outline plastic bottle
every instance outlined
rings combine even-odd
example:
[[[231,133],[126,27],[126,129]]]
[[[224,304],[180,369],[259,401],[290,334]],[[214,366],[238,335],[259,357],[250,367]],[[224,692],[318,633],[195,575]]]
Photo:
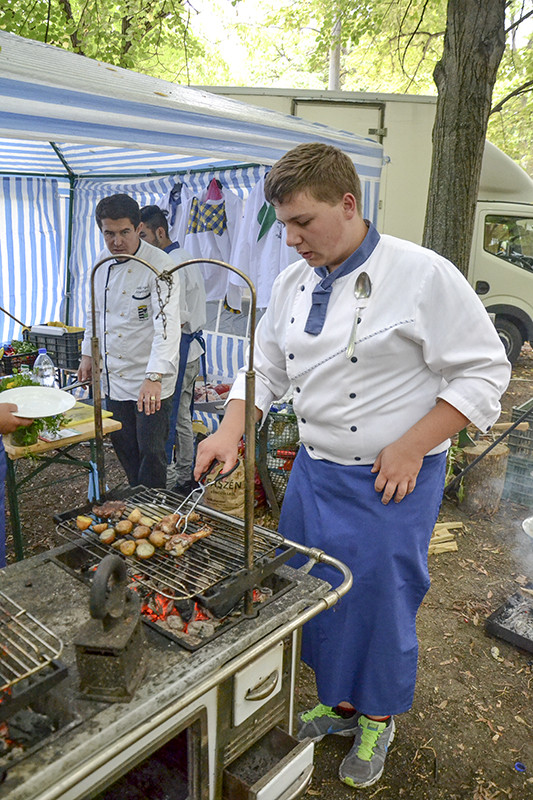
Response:
[[[33,374],[42,386],[53,387],[55,382],[55,367],[52,360],[47,353],[46,348],[39,348],[38,355],[33,366]]]

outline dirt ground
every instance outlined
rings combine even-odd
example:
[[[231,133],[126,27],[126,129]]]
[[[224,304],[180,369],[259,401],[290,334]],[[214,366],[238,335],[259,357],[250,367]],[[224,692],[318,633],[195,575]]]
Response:
[[[306,797],[322,800],[366,799],[393,800],[526,800],[533,797],[533,654],[486,634],[484,627],[486,618],[533,577],[533,542],[522,532],[521,521],[533,513],[530,507],[503,501],[495,516],[467,516],[456,499],[444,499],[440,521],[462,521],[466,526],[457,535],[458,551],[429,556],[432,585],[419,613],[418,628],[420,649],[418,682],[413,710],[397,718],[397,731],[381,781],[365,790],[351,790],[337,779],[338,764],[352,744],[347,738],[328,737],[316,746],[314,776]],[[47,476],[65,480],[50,487],[42,487],[43,477],[32,480],[29,491],[21,496],[21,515],[28,556],[55,546],[53,513],[81,506],[86,498],[87,477],[74,478],[67,469],[59,466],[49,470]],[[513,371],[512,381],[504,398],[501,421],[511,420],[511,409],[533,397],[533,351],[526,345]],[[297,692],[298,709],[313,707],[317,700],[312,672],[303,665]],[[109,445],[105,449],[107,477],[110,488],[124,481],[124,475]],[[31,467],[29,460],[19,464],[19,476]],[[89,449],[80,447],[78,455],[87,457]],[[525,772],[514,767],[517,761],[525,765]],[[7,551],[13,553],[10,539]]]

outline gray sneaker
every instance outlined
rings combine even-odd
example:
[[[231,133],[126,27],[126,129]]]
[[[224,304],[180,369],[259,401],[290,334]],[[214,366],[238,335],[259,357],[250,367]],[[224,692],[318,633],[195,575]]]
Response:
[[[395,725],[393,716],[387,723],[369,719],[361,714],[358,719],[358,729],[355,734],[354,744],[349,752],[342,762],[339,769],[339,776],[342,781],[353,788],[367,787],[378,781],[383,772],[388,746],[394,740]]]
[[[299,725],[297,739],[302,740],[308,737],[315,741],[319,741],[325,736],[329,734],[334,734],[342,736],[353,736],[358,729],[357,721],[359,717],[357,713],[346,719],[337,714],[332,707],[320,704],[314,708],[298,715]]]

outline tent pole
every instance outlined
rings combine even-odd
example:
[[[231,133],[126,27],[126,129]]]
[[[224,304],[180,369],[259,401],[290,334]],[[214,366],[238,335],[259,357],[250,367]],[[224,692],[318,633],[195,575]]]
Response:
[[[70,324],[70,294],[71,282],[70,261],[72,245],[73,208],[74,200],[74,189],[75,177],[71,174],[69,174],[69,208],[67,226],[66,270],[66,278],[65,295],[66,299],[65,308],[65,320],[67,324]]]

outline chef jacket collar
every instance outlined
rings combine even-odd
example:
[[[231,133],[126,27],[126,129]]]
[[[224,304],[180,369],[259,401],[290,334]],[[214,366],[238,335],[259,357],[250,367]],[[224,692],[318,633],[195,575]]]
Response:
[[[324,324],[333,283],[338,278],[347,275],[363,264],[370,256],[380,240],[380,235],[370,221],[364,220],[368,227],[367,234],[358,248],[336,269],[330,273],[326,266],[317,268],[316,271],[322,279],[312,292],[312,303],[305,327],[305,332],[314,335],[320,334]]]
[[[166,253],[170,253],[174,250],[179,249],[180,247],[179,243],[176,241],[167,246],[168,247],[163,248]]]

